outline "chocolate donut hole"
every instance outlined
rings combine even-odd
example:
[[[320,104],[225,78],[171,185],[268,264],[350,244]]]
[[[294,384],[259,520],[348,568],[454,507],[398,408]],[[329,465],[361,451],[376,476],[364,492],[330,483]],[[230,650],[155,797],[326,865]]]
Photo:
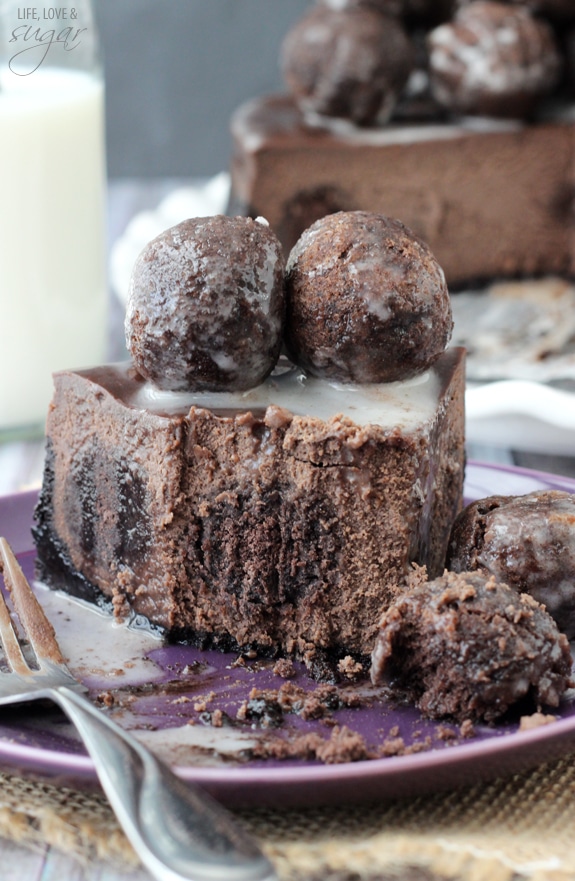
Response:
[[[552,91],[559,82],[561,69],[561,60],[555,37],[548,23],[533,16],[527,8],[483,0],[475,0],[458,11],[453,21],[437,27],[428,35],[430,76],[432,94],[439,104],[458,114],[467,114],[514,118],[528,117],[534,110],[542,97]]]
[[[342,382],[375,383],[402,380],[424,372],[445,349],[452,332],[451,304],[443,272],[429,248],[399,221],[369,212],[354,211],[336,213],[320,219],[304,232],[290,253],[287,265],[286,299],[287,303],[285,341],[289,356],[310,374]]]
[[[140,373],[161,389],[175,391],[241,391],[259,385],[272,370],[279,355],[285,306],[284,291],[284,261],[280,242],[265,221],[219,215],[213,217],[189,219],[163,232],[146,246],[136,261],[131,278],[125,324],[127,346]]]
[[[361,126],[384,123],[388,120],[413,67],[415,58],[414,47],[403,26],[396,18],[384,15],[369,6],[336,10],[322,5],[314,8],[289,31],[282,45],[282,71],[288,88],[304,113],[326,117],[345,118]]]
[[[491,575],[520,591],[531,594],[538,602],[543,603],[562,631],[570,638],[575,638],[575,495],[559,490],[542,490],[519,496],[493,496],[473,502],[460,513],[454,524],[449,544],[447,563],[448,568],[457,572],[478,570]]]

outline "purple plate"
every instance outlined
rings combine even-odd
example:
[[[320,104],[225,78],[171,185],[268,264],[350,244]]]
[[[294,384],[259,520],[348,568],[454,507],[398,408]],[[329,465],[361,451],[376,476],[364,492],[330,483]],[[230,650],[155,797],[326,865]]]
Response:
[[[519,730],[519,713],[494,726],[477,726],[471,737],[464,737],[457,726],[426,722],[412,707],[392,705],[367,683],[351,681],[336,688],[317,686],[297,664],[289,680],[268,662],[231,655],[163,644],[145,631],[127,630],[89,608],[38,586],[40,597],[72,669],[87,685],[94,700],[102,702],[110,714],[165,758],[185,780],[194,781],[229,805],[303,806],[399,797],[444,789],[517,772],[568,753],[575,748],[575,696],[570,695],[554,713],[556,720],[529,730]],[[26,708],[4,709],[0,718],[0,766],[7,770],[62,785],[81,787],[97,785],[96,772],[71,725],[51,706],[32,705]],[[467,501],[493,494],[520,494],[547,488],[575,491],[575,480],[538,472],[471,462],[467,468],[465,495]],[[35,492],[0,498],[0,532],[11,542],[27,575],[32,577],[34,554],[30,531]],[[309,760],[286,757],[292,743],[311,744]],[[351,761],[329,745],[347,744]],[[376,758],[364,759],[359,744]],[[266,692],[267,700],[260,700],[253,688]],[[301,694],[311,698],[302,711]],[[279,711],[275,697],[285,695]]]

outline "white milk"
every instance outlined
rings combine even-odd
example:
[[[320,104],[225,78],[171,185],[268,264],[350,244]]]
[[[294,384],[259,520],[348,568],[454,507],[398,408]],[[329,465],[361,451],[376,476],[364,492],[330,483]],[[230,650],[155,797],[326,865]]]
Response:
[[[51,371],[64,368],[87,366],[102,362],[105,356],[107,302],[104,207],[105,168],[103,134],[103,86],[99,79],[91,74],[55,69],[44,65],[29,76],[16,76],[0,69],[0,431],[43,423],[52,393]]]

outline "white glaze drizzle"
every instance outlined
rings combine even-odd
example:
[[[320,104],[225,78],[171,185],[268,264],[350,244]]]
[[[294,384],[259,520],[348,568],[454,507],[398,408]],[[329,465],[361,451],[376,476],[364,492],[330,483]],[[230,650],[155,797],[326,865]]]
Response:
[[[307,376],[300,370],[295,368],[270,377],[260,386],[242,393],[220,392],[180,393],[162,391],[150,383],[146,383],[126,402],[130,407],[168,414],[186,414],[192,406],[218,411],[241,410],[262,410],[271,405],[279,406],[298,416],[312,416],[326,421],[340,414],[350,418],[359,425],[375,424],[387,428],[412,429],[434,417],[441,387],[441,380],[436,369],[432,369],[406,381],[366,385],[337,383]]]

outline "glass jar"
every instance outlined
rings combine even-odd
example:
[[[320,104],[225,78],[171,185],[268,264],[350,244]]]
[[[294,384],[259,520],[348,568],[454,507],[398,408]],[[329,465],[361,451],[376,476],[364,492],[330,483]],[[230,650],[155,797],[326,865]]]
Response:
[[[52,372],[66,368],[81,368],[105,360],[107,331],[107,298],[105,224],[104,91],[93,11],[89,0],[31,1],[29,6],[13,0],[0,0],[0,437],[41,433],[52,392]]]

